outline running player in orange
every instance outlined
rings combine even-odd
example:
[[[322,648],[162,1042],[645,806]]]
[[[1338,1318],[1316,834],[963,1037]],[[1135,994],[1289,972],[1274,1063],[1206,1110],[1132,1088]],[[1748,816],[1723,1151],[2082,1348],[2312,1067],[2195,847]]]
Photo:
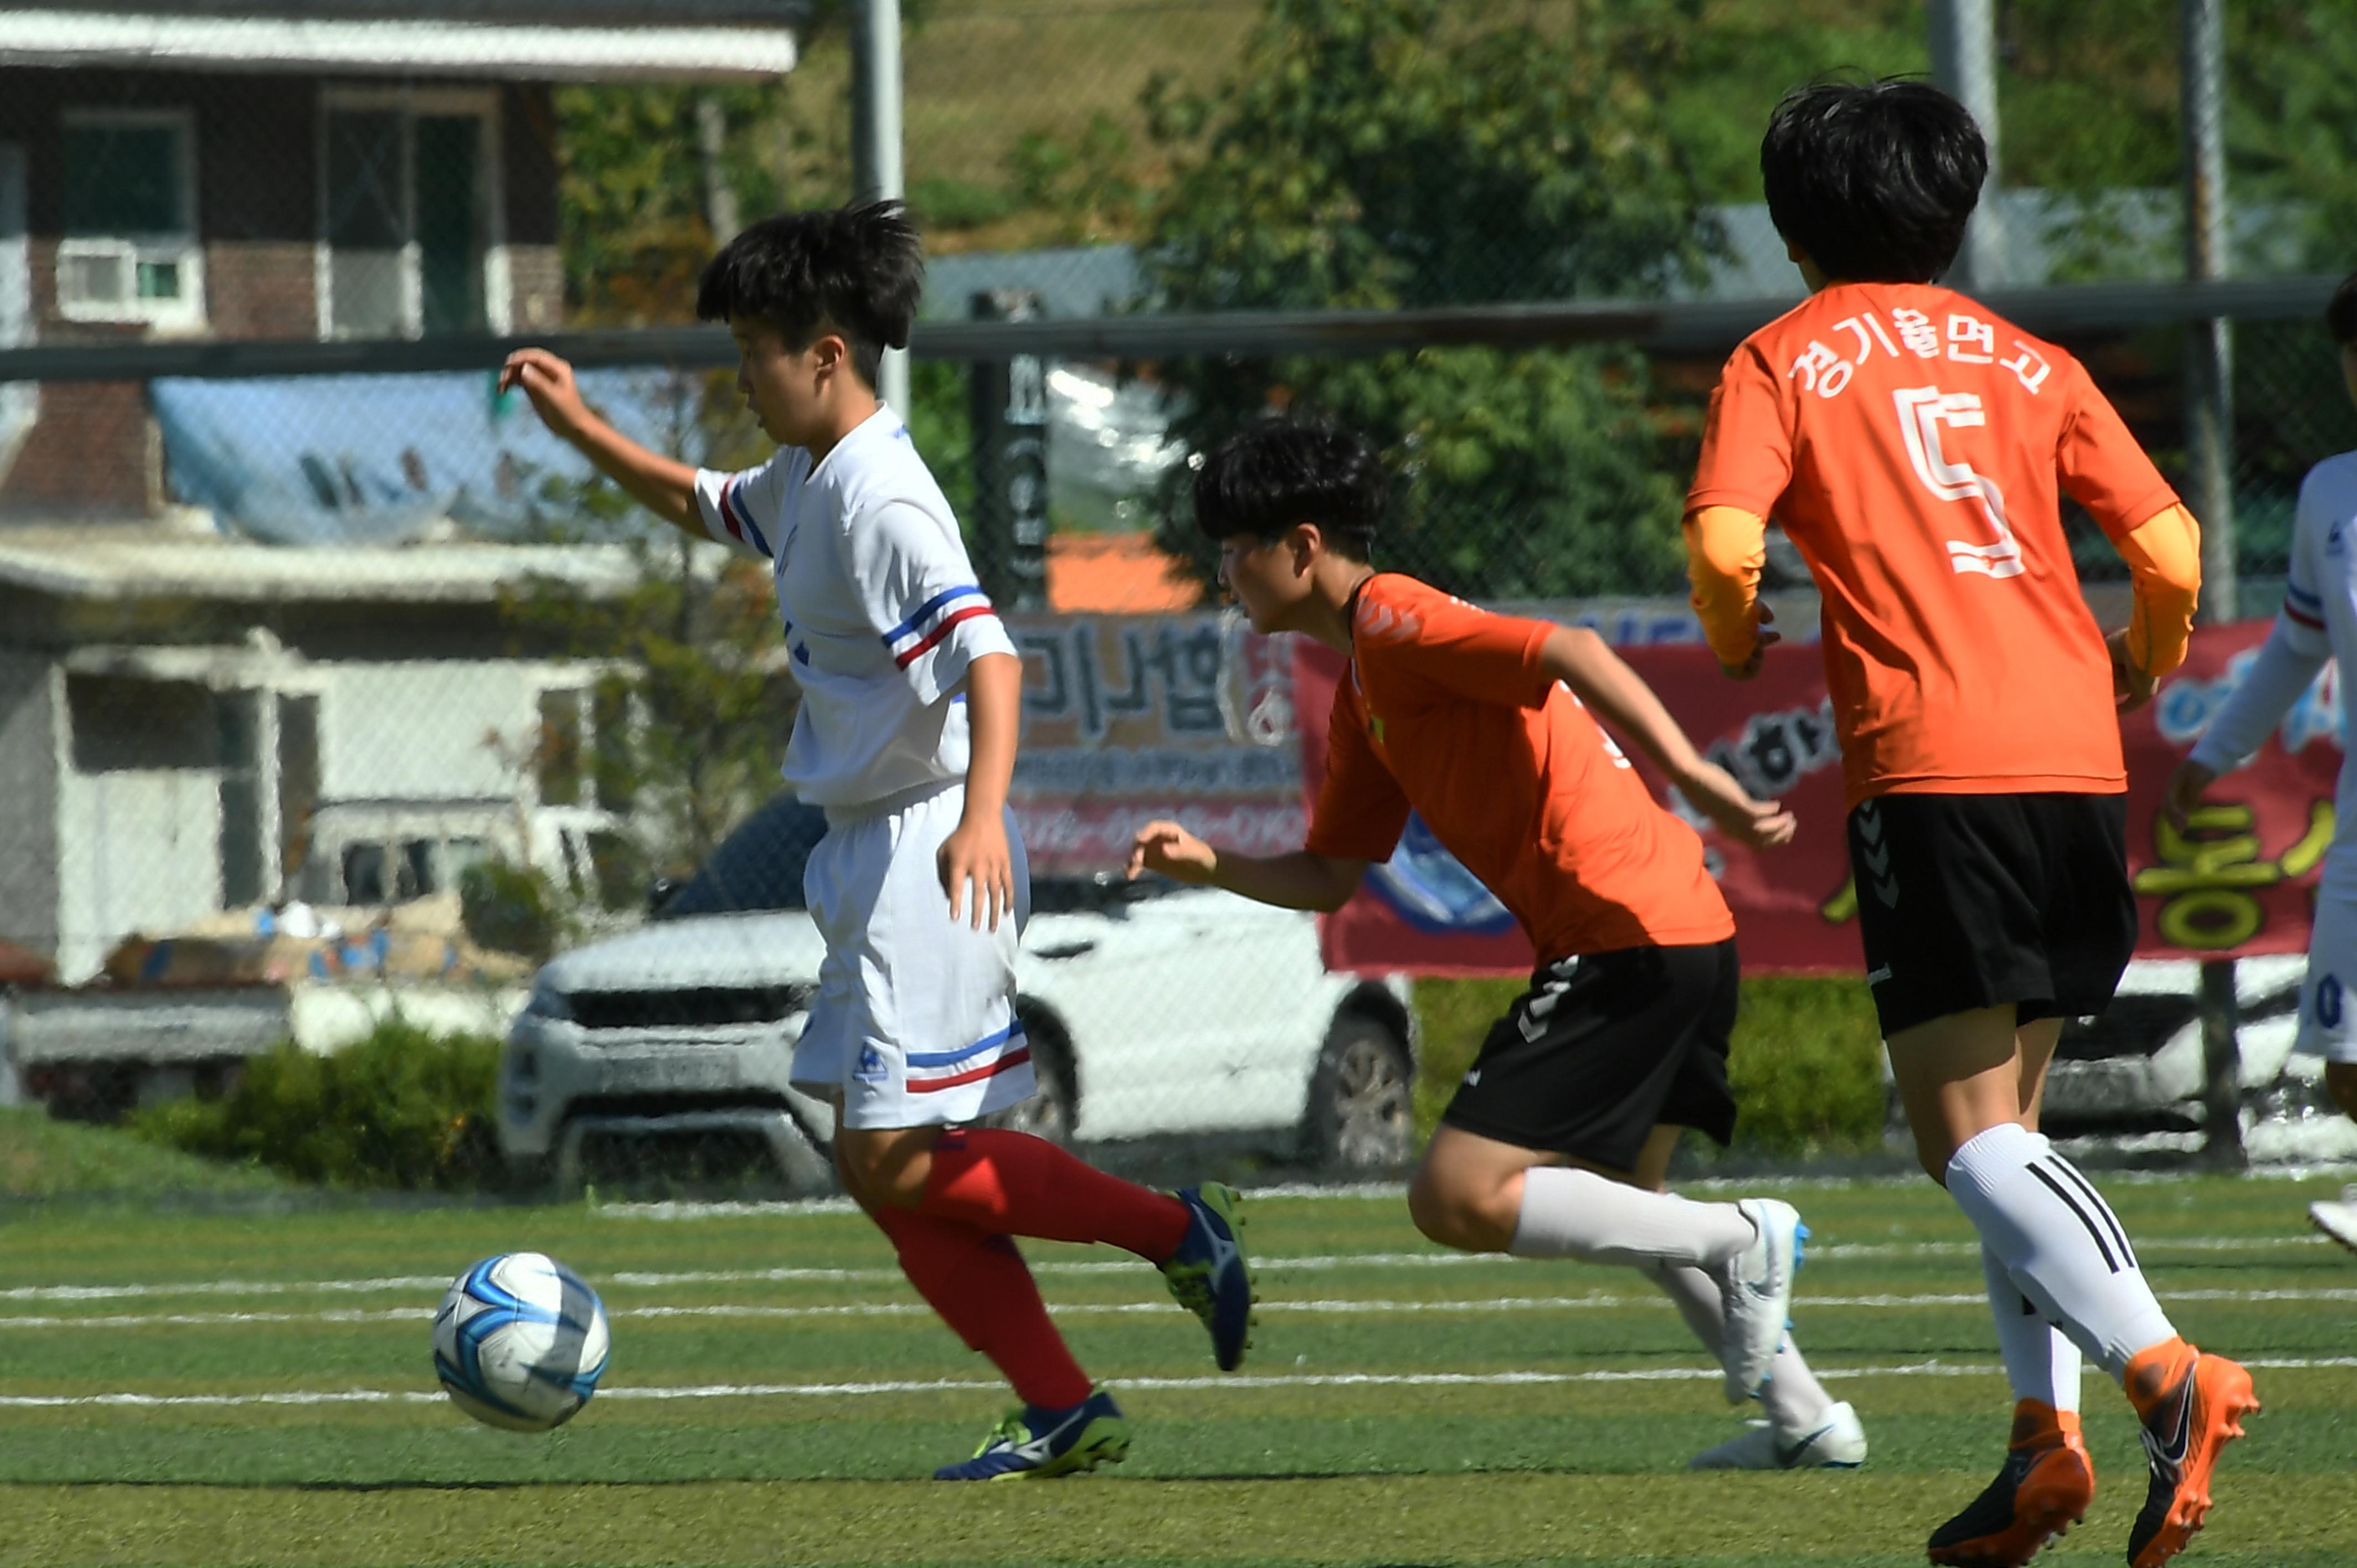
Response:
[[[1848,834],[1869,984],[1921,1161],[1976,1227],[2003,1357],[2018,1402],[2008,1458],[1995,1483],[1930,1538],[1933,1563],[2019,1565],[2085,1510],[2094,1487],[2075,1412],[2079,1350],[2120,1380],[2143,1421],[2150,1487],[2127,1545],[2133,1568],[2164,1563],[2201,1527],[2215,1459],[2257,1404],[2245,1369],[2183,1341],[2157,1302],[2120,1222],[2086,1178],[2037,1132],[2040,1091],[2063,1017],[2098,1013],[2109,1001],[2137,937],[2124,844],[2126,777],[2115,707],[2139,703],[2182,657],[2199,582],[2199,531],[2078,361],[1933,281],[1952,263],[1986,172],[1984,139],[1962,105],[1927,84],[1821,82],[1789,95],[1773,114],[1760,155],[1768,207],[1813,295],[1736,350],[1716,392],[1684,522],[1696,607],[1720,662],[1738,679],[1754,673],[1773,634],[1756,596],[1766,519],[1773,515],[1810,566],[1823,598],[1823,646],[1844,756]],[[2131,624],[2106,640],[2083,601],[2059,516],[2058,486],[2087,510],[2127,562],[2136,582]]]
[[[1786,843],[1793,822],[1700,757],[1644,683],[1592,632],[1489,614],[1367,560],[1390,480],[1369,445],[1335,429],[1272,422],[1253,425],[1208,456],[1193,484],[1197,526],[1221,547],[1221,575],[1262,632],[1300,631],[1351,658],[1330,714],[1328,769],[1304,849],[1271,857],[1218,852],[1170,822],[1140,829],[1127,865],[1287,908],[1334,910],[1351,897],[1371,863],[1390,858],[1412,811],[1515,915],[1540,958],[1531,989],[1494,1027],[1452,1100],[1410,1187],[1410,1214],[1426,1236],[1453,1248],[1634,1266],[1673,1297],[1693,1331],[1722,1362],[1729,1402],[1760,1397],[1768,1421],[1695,1459],[1695,1468],[1855,1467],[1867,1444],[1854,1411],[1826,1395],[1784,1333],[1803,1228],[1791,1206],[1770,1198],[1699,1204],[1661,1191],[1673,1147],[1685,1126],[1727,1142],[1736,1118],[1725,1062],[1737,1004],[1734,925],[1693,830],[1656,802],[1597,718],[1635,744],[1723,831],[1754,847]]]

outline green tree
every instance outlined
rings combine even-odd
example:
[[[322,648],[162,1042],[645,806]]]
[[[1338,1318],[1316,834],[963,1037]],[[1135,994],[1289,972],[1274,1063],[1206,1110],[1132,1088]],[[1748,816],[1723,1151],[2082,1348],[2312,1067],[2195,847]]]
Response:
[[[1175,169],[1152,214],[1146,253],[1156,303],[1172,310],[1336,306],[1378,308],[1652,293],[1697,274],[1713,240],[1672,126],[1646,85],[1679,70],[1699,0],[1660,0],[1585,8],[1570,23],[1462,26],[1441,0],[1273,0],[1235,74],[1208,95],[1151,94],[1153,128]],[[1676,578],[1678,484],[1642,359],[1617,349],[1556,352],[1451,349],[1353,359],[1200,360],[1166,366],[1181,439],[1199,452],[1272,407],[1318,413],[1361,429],[1384,447],[1401,480],[1383,553],[1454,591],[1493,598],[1658,590]],[[1191,533],[1181,467],[1162,494],[1165,543],[1201,563],[1207,553]]]

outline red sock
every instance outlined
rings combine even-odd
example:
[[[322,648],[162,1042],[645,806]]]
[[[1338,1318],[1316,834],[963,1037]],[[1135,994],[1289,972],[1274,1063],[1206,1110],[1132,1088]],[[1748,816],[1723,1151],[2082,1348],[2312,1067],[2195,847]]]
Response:
[[[872,1216],[897,1248],[903,1272],[922,1296],[969,1347],[993,1360],[1026,1404],[1064,1410],[1086,1401],[1092,1387],[1050,1320],[1026,1264],[1012,1241],[963,1224],[887,1208]]]
[[[946,1130],[935,1146],[920,1213],[965,1222],[986,1231],[1069,1241],[1111,1243],[1158,1264],[1171,1257],[1190,1224],[1189,1210],[1172,1197],[1108,1176],[1040,1137],[997,1129]]]

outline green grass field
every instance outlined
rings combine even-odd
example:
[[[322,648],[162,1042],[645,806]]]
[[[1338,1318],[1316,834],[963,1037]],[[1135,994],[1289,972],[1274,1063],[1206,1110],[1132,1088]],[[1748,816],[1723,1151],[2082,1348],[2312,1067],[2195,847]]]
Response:
[[[1967,1228],[1921,1181],[1792,1187],[1817,1234],[1797,1316],[1804,1348],[1867,1421],[1874,1455],[1856,1474],[1688,1475],[1684,1459],[1738,1429],[1674,1314],[1628,1273],[1444,1255],[1416,1240],[1395,1197],[1261,1197],[1248,1204],[1266,1305],[1244,1375],[1214,1374],[1200,1333],[1144,1266],[1083,1248],[1029,1248],[1082,1360],[1121,1390],[1138,1438],[1125,1466],[1082,1480],[968,1489],[913,1478],[967,1451],[1005,1403],[992,1375],[913,1301],[879,1239],[853,1213],[323,1208],[261,1213],[20,1205],[0,1221],[0,1563],[1472,1563],[1852,1564],[1919,1563],[1926,1531],[1986,1481],[2007,1415]],[[2212,1527],[2184,1562],[2317,1567],[2357,1562],[2357,1262],[2308,1233],[2301,1209],[2329,1181],[2113,1180],[2109,1190],[2183,1329],[2255,1363],[2266,1410],[2223,1470]],[[433,1392],[425,1340],[442,1281],[477,1255],[523,1246],[552,1251],[592,1277],[614,1315],[617,1347],[605,1391],[571,1427],[534,1439],[473,1426]],[[2143,1478],[2124,1402],[2091,1379],[2089,1433],[2103,1487],[2093,1515],[2048,1561],[2115,1562]]]

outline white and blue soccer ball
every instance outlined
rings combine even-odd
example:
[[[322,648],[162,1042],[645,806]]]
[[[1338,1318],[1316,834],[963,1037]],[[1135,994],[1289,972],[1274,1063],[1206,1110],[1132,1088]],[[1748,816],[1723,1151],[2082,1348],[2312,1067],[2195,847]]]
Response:
[[[610,1337],[607,1316],[596,1293],[578,1274],[540,1252],[514,1252],[485,1259],[468,1269],[450,1285],[433,1325],[433,1358],[436,1376],[455,1404],[476,1420],[508,1430],[545,1433],[566,1422],[590,1399],[608,1363]]]

